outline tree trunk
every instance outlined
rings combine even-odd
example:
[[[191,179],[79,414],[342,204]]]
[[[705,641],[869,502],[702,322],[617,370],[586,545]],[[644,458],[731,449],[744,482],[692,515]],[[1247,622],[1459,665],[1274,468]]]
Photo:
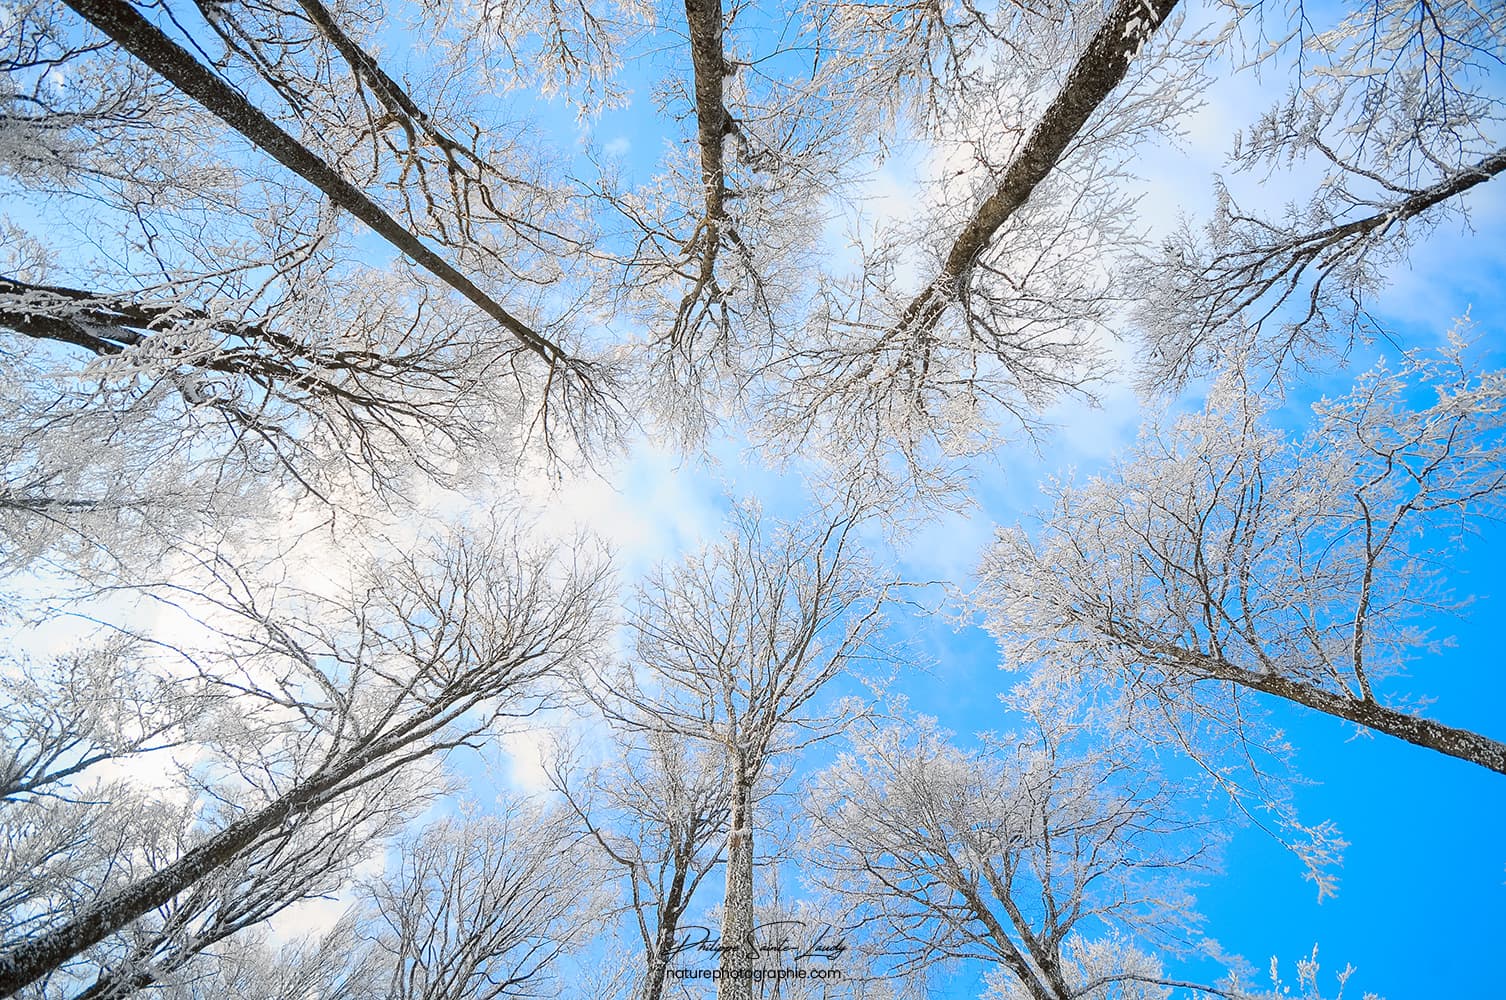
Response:
[[[642,995],[645,1000],[662,1000],[664,984],[668,969],[667,961],[662,955],[650,955],[647,964],[647,976]]]
[[[744,753],[738,752],[734,768],[726,869],[726,888],[721,933],[720,978],[717,991],[718,1000],[752,1000],[751,975],[755,963],[753,895],[753,836],[751,806],[751,782]]]
[[[1501,774],[1506,774],[1506,745],[1480,734],[1402,712],[1368,700],[1333,693],[1277,674],[1248,671],[1215,657],[1167,645],[1154,648],[1157,654],[1168,655],[1190,673],[1211,679],[1226,681],[1263,693],[1281,698],[1425,748],[1472,763]]]
[[[112,895],[87,907],[66,924],[0,954],[0,997],[9,997],[153,909],[162,906],[212,872],[232,862],[241,852],[294,816],[324,804],[340,786],[369,763],[364,754],[313,778],[256,812],[241,818],[174,862]]]
[[[712,228],[726,217],[725,201],[724,141],[732,126],[724,102],[724,78],[727,72],[723,51],[723,12],[720,0],[684,0],[694,73],[694,92],[697,122],[697,136],[705,198],[706,221]]]
[[[1376,702],[1338,695],[1276,675],[1258,675],[1241,672],[1241,677],[1231,679],[1252,689],[1277,696],[1422,747],[1469,762],[1506,775],[1506,745],[1477,733],[1388,708]]]
[[[643,992],[643,1000],[662,1000],[668,968],[678,929],[678,922],[688,902],[684,899],[685,865],[689,864],[676,857],[676,869],[668,895],[660,909],[658,931],[647,960],[647,977]]]
[[[939,275],[907,307],[896,326],[897,330],[927,330],[935,324],[951,300],[951,290],[965,277],[994,236],[1057,165],[1088,119],[1124,78],[1138,51],[1175,8],[1179,0],[1118,0],[1070,71],[1066,81],[1007,167],[994,193],[981,204],[956,238]]]

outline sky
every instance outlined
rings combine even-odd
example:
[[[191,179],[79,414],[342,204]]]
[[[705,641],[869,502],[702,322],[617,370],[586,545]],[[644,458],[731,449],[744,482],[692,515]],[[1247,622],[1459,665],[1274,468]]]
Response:
[[[1224,851],[1223,869],[1196,892],[1206,934],[1265,973],[1274,956],[1287,983],[1296,981],[1296,962],[1316,955],[1325,997],[1335,990],[1334,972],[1355,966],[1346,997],[1372,991],[1392,1000],[1506,996],[1506,790],[1499,775],[1285,704],[1272,704],[1271,717],[1299,748],[1296,804],[1305,822],[1333,821],[1349,844],[1338,874],[1338,895],[1321,901],[1295,856],[1253,825],[1238,829]],[[887,554],[910,580],[944,580],[966,591],[995,526],[1025,521],[1041,504],[1038,484],[1049,475],[1090,475],[1133,439],[1146,406],[1121,377],[1099,387],[1097,407],[1069,401],[1049,414],[1056,427],[1040,447],[1010,446],[976,463],[971,509],[936,517]],[[718,464],[712,471],[644,446],[622,463],[612,486],[565,490],[563,504],[596,525],[621,525],[618,546],[628,564],[643,565],[715,533],[716,512],[728,495],[756,497],[773,511],[800,506],[799,482],[769,474],[739,442],[724,440],[711,448]],[[1375,309],[1404,346],[1436,346],[1458,316],[1474,320],[1477,355],[1496,367],[1506,363],[1500,320],[1506,304],[1506,199],[1489,186],[1469,196],[1470,227],[1447,223],[1390,274]],[[1506,564],[1506,526],[1492,522],[1462,546],[1437,538],[1457,592],[1478,598],[1462,617],[1440,617],[1426,625],[1454,642],[1436,657],[1414,664],[1418,690],[1436,698],[1428,713],[1451,724],[1502,736],[1506,688],[1495,624],[1506,618],[1500,567]],[[1214,174],[1227,177],[1229,134],[1269,100],[1269,82],[1245,76],[1210,86],[1180,141],[1144,149],[1132,165],[1148,238],[1209,208]],[[937,615],[905,622],[905,632],[930,663],[896,683],[915,711],[933,715],[960,737],[1005,724],[995,696],[1019,678],[999,670],[999,652],[985,632]],[[662,142],[663,123],[644,118],[647,81],[632,87],[631,105],[591,126],[591,137],[647,171]],[[1342,394],[1355,374],[1396,349],[1385,344],[1357,346],[1348,361],[1307,377],[1274,419],[1287,429],[1301,428],[1318,396]],[[914,201],[914,174],[929,169],[925,152],[912,150],[883,166],[872,179],[868,211],[901,216]],[[1239,177],[1229,179],[1246,203],[1278,205],[1297,192]],[[1189,959],[1171,967],[1208,982],[1223,972],[1212,962]],[[943,996],[977,996],[981,980],[964,973]],[[1173,408],[1197,408],[1202,386],[1194,386]]]
[[[1346,996],[1372,990],[1392,1000],[1506,996],[1506,778],[1286,705],[1272,705],[1272,716],[1299,747],[1297,804],[1305,821],[1333,820],[1349,843],[1336,897],[1319,902],[1297,859],[1256,827],[1239,828],[1225,850],[1223,869],[1196,893],[1208,935],[1262,969],[1276,955],[1288,976],[1316,944],[1325,975],[1350,963],[1358,969]],[[752,497],[775,516],[804,508],[801,472],[774,473],[735,430],[710,442],[706,456],[685,457],[640,436],[624,456],[590,476],[521,483],[540,529],[565,537],[585,526],[612,544],[619,575],[629,581],[660,560],[677,557],[716,537],[729,502]],[[976,461],[969,508],[937,515],[895,545],[873,534],[882,556],[908,580],[944,582],[966,593],[995,527],[1025,522],[1042,503],[1039,482],[1052,475],[1090,476],[1133,440],[1146,409],[1120,372],[1098,388],[1099,405],[1069,400],[1048,414],[1054,429],[1036,444],[1020,442]],[[1435,345],[1458,316],[1472,317],[1482,357],[1506,367],[1501,321],[1506,304],[1506,199],[1488,185],[1470,197],[1471,229],[1447,223],[1392,273],[1376,309],[1406,345]],[[1506,618],[1500,567],[1506,564],[1506,525],[1490,523],[1476,537],[1443,553],[1457,590],[1478,598],[1464,616],[1427,623],[1455,643],[1415,668],[1419,689],[1435,697],[1429,714],[1452,724],[1505,737],[1506,680],[1495,623]],[[948,613],[932,613],[898,623],[922,662],[901,674],[895,686],[915,711],[933,715],[961,738],[1008,723],[996,696],[1019,678],[1000,669],[1000,654],[988,634]],[[1247,76],[1208,88],[1181,141],[1144,149],[1132,165],[1147,239],[1209,206],[1212,175],[1224,172],[1229,134],[1268,100],[1266,85]],[[575,140],[619,157],[630,174],[649,177],[667,143],[652,95],[659,59],[624,69],[627,107],[578,123],[562,104],[534,107]],[[936,167],[926,150],[910,149],[875,168],[865,204],[873,218],[903,218],[917,196],[917,177]],[[1294,393],[1276,420],[1297,429],[1317,395],[1337,392],[1388,345],[1360,345],[1348,368],[1316,374]],[[537,738],[519,734],[504,742],[509,762],[489,775],[523,791],[538,790]],[[283,922],[281,934],[319,925],[338,901],[318,904]],[[1288,195],[1244,178],[1248,198],[1279,204]],[[976,996],[979,980],[965,975],[941,995]],[[1221,970],[1189,960],[1188,978],[1217,978]],[[394,59],[418,58],[396,33],[388,42]],[[1172,408],[1196,408],[1202,386],[1193,386]],[[936,605],[956,609],[942,587],[933,587]],[[1109,345],[1123,359],[1126,345]]]

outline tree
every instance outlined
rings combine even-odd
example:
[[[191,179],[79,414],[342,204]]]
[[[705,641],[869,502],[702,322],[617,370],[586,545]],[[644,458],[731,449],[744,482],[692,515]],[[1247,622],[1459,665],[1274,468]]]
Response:
[[[846,713],[819,705],[817,695],[855,660],[875,653],[889,587],[859,553],[855,532],[865,508],[848,498],[848,503],[806,519],[806,523],[766,525],[756,508],[736,507],[722,540],[677,565],[657,568],[639,588],[628,618],[636,661],[612,677],[588,679],[603,712],[618,726],[654,737],[697,741],[715,755],[726,810],[726,884],[722,920],[722,996],[750,998],[754,920],[754,811],[758,800],[783,778],[775,769],[799,750],[838,731]]]
[[[312,995],[331,1000],[381,1000],[383,971],[372,948],[360,937],[358,913],[351,909],[316,939],[294,942],[275,947],[253,931],[237,935],[218,946],[212,955],[204,954],[188,974],[181,975],[159,986],[160,995],[171,1000],[210,1000],[215,997],[234,996],[252,1000],[291,1000]]]
[[[157,991],[174,998],[225,996],[294,1000],[314,989],[319,996],[355,1000],[462,1000],[479,997],[534,995],[551,984],[560,953],[581,942],[598,925],[597,898],[578,887],[591,881],[581,853],[569,847],[561,816],[522,801],[505,801],[497,812],[443,819],[412,830],[395,843],[397,863],[379,875],[361,880],[356,887],[357,901],[325,933],[310,941],[273,950],[253,935],[242,934],[216,943],[215,951],[187,954],[173,967],[151,966]],[[153,981],[150,976],[142,976],[115,994],[95,985],[80,995],[94,997],[124,995]]]
[[[1141,302],[1135,319],[1145,339],[1142,376],[1151,384],[1178,388],[1228,354],[1273,374],[1321,353],[1345,350],[1360,337],[1390,335],[1370,310],[1388,269],[1405,261],[1410,248],[1451,216],[1465,216],[1464,196],[1506,170],[1502,99],[1490,76],[1500,66],[1498,13],[1471,3],[1387,2],[1340,7],[1331,20],[1313,20],[1314,8],[1300,4],[1283,13],[1268,5],[1231,3],[1236,19],[1224,30],[1239,57],[1275,73],[1291,70],[1294,80],[1250,129],[1236,136],[1231,156],[1234,171],[1271,173],[1296,163],[1313,175],[1279,213],[1241,207],[1227,182],[1218,181],[1216,210],[1203,226],[1184,225],[1156,249],[1142,249],[1130,271]]]
[[[0,676],[4,700],[0,705],[0,736],[5,756],[0,759],[0,802],[34,800],[98,764],[171,748],[179,743],[191,718],[214,707],[216,698],[201,686],[178,684],[142,669],[140,644],[119,638],[94,648],[81,648],[41,665],[25,658]]]
[[[1079,389],[1095,377],[1098,359],[1089,337],[1108,318],[1102,304],[1110,298],[1090,259],[1113,245],[1119,233],[1114,217],[1126,213],[1110,183],[1125,149],[1174,118],[1188,98],[1176,90],[1186,79],[1129,74],[1136,57],[1176,6],[1176,2],[1126,2],[1111,4],[1000,5],[996,8],[849,4],[822,5],[851,74],[867,73],[877,55],[883,68],[872,83],[843,80],[878,100],[894,101],[894,89],[936,122],[925,134],[962,167],[931,196],[939,204],[921,229],[895,233],[867,254],[857,275],[826,280],[808,322],[782,351],[768,375],[779,393],[768,405],[781,430],[799,442],[830,426],[840,448],[867,454],[875,441],[892,441],[914,464],[932,443],[949,450],[981,450],[993,441],[989,426],[999,411],[1028,427],[1059,394]],[[924,249],[914,284],[889,280],[906,262],[899,246],[917,241]],[[981,113],[986,129],[967,122]]]
[[[341,798],[232,857],[117,932],[102,948],[91,948],[84,961],[69,963],[16,995],[57,996],[64,987],[79,1000],[116,1000],[163,982],[170,983],[197,975],[200,957],[235,935],[265,923],[293,904],[339,890],[412,806],[412,798],[394,786]],[[106,877],[88,886],[96,899],[153,876],[154,866],[171,867],[198,846],[189,815],[180,809],[156,815],[120,788],[107,796],[110,808],[127,810],[132,821],[159,819],[159,829],[150,835],[134,824],[116,832],[121,838],[107,845],[118,850],[144,850],[145,864],[129,857],[107,856],[100,858]],[[71,861],[90,859],[90,849],[74,849]],[[102,832],[96,820],[87,830],[92,836]],[[82,976],[82,989],[69,981]],[[108,867],[124,868],[123,873],[109,873]]]
[[[641,1000],[662,1000],[669,964],[681,942],[682,923],[700,886],[716,866],[725,862],[728,808],[722,755],[718,748],[702,746],[682,736],[649,731],[640,747],[625,741],[618,760],[583,774],[567,752],[560,751],[546,771],[552,788],[563,796],[578,822],[581,839],[598,850],[627,883],[629,917],[639,936],[643,965],[633,995]]]
[[[1025,717],[1019,730],[982,735],[977,750],[962,750],[930,718],[906,719],[866,728],[854,734],[854,746],[813,779],[809,807],[819,836],[813,864],[817,880],[839,899],[852,931],[868,930],[882,942],[896,973],[906,974],[949,959],[974,959],[990,963],[990,996],[1040,1000],[1164,997],[1169,986],[1220,992],[1170,980],[1145,944],[1174,943],[1196,923],[1182,877],[1210,865],[1218,840],[1206,826],[1179,812],[1175,785],[1162,777],[1119,722],[1115,705],[1093,708],[1049,680],[1017,689],[1008,702]]]
[[[1417,623],[1423,614],[1460,605],[1448,595],[1446,569],[1427,557],[1421,538],[1461,537],[1478,518],[1494,515],[1504,494],[1506,387],[1502,373],[1473,371],[1458,337],[1439,357],[1407,353],[1396,366],[1380,365],[1361,377],[1347,396],[1314,404],[1312,424],[1303,436],[1287,441],[1237,375],[1223,377],[1204,412],[1180,419],[1168,430],[1151,429],[1108,475],[1080,485],[1056,484],[1052,510],[1033,539],[1019,529],[1004,531],[985,559],[980,603],[1014,663],[1028,663],[1047,648],[1064,661],[1118,679],[1174,715],[1207,705],[1205,690],[1243,689],[1290,702],[1506,774],[1506,746],[1497,739],[1427,718],[1408,704],[1392,678],[1421,653],[1436,663],[1439,647]]]
[[[430,550],[381,561],[336,596],[299,595],[300,613],[273,601],[253,581],[225,572],[218,588],[201,593],[223,613],[214,648],[196,658],[200,678],[225,696],[215,717],[201,720],[226,751],[219,769],[205,761],[194,784],[204,798],[187,844],[156,858],[144,874],[82,887],[86,895],[44,923],[31,925],[0,954],[0,993],[8,995],[62,967],[104,942],[108,944],[153,911],[179,923],[160,945],[193,953],[247,924],[226,900],[250,899],[260,919],[306,894],[331,889],[325,880],[358,856],[340,838],[364,829],[369,841],[376,816],[400,814],[425,797],[426,782],[409,794],[394,775],[417,772],[457,748],[474,746],[505,717],[535,712],[566,665],[589,656],[599,637],[603,570],[584,561],[571,565],[527,552],[498,530],[493,536],[437,538]],[[132,982],[152,969],[132,967],[112,944],[99,960],[103,979]],[[11,813],[6,819],[24,827],[27,818]],[[163,585],[158,592],[181,591],[183,584]]]
[[[69,5],[80,17],[198,104],[363,223],[429,273],[460,294],[550,365],[570,362],[563,350],[514,315],[438,254],[302,142],[287,133],[214,72],[127,3],[116,0],[80,0]],[[301,112],[303,100],[317,107],[323,94],[299,91],[299,66],[284,57],[294,48],[290,21],[338,55],[357,84],[369,89],[390,120],[375,122],[369,114],[367,140],[378,130],[401,129],[413,145],[407,150],[393,150],[423,195],[426,208],[435,209],[437,198],[449,195],[459,212],[462,231],[468,224],[472,190],[479,187],[477,200],[495,211],[484,160],[433,122],[316,0],[293,7],[240,13],[211,8],[200,12],[225,47],[228,62],[244,61],[257,69],[274,91]],[[63,64],[81,52],[44,53],[45,61]],[[430,186],[429,176],[443,170],[449,191]],[[270,25],[256,22],[265,13],[277,27],[267,38],[257,34]],[[29,61],[16,60],[13,69],[28,70],[43,60],[34,57]],[[520,224],[537,232],[541,227],[535,219]],[[56,127],[44,112],[38,125]]]
[[[378,920],[373,933],[376,952],[391,975],[383,996],[388,1000],[490,1000],[501,997],[537,995],[554,987],[555,965],[562,953],[584,942],[600,924],[601,898],[589,889],[595,877],[585,853],[572,846],[567,813],[545,811],[525,802],[507,801],[497,812],[438,821],[402,843],[397,867],[366,887]]]
[[[612,436],[612,374],[572,355],[532,324],[501,305],[497,286],[564,288],[570,257],[581,251],[558,196],[503,128],[469,129],[444,107],[422,108],[360,48],[373,25],[347,26],[316,2],[279,9],[174,11],[196,30],[187,47],[221,50],[210,68],[129,4],[90,6],[82,12],[119,36],[108,43],[52,1],[16,7],[0,55],[6,110],[0,154],[11,183],[64,207],[60,217],[24,228],[7,220],[0,264],[0,333],[5,345],[0,514],[27,543],[2,554],[21,563],[68,542],[114,561],[150,537],[159,547],[311,494],[343,511],[403,496],[413,471],[451,485],[471,476],[478,452],[518,460],[531,440],[557,455]],[[389,266],[365,259],[344,211],[397,241],[407,258]],[[69,248],[58,233],[76,218],[92,230]],[[242,137],[270,153],[273,164],[244,155]],[[443,259],[434,242],[452,251],[467,273]],[[259,96],[274,104],[269,116],[251,104]]]
[[[384,271],[404,300],[399,316],[440,308],[478,345],[482,370],[509,373],[495,406],[611,437],[616,415],[659,413],[702,433],[720,417],[744,418],[783,454],[802,442],[875,476],[897,456],[917,482],[949,487],[938,453],[986,448],[1005,420],[1031,427],[1060,393],[1086,389],[1099,372],[1096,338],[1116,324],[1115,305],[1139,301],[1143,369],[1153,384],[1178,386],[1249,332],[1276,361],[1354,332],[1378,269],[1502,167],[1490,12],[1472,3],[1381,3],[1348,13],[1296,9],[1290,34],[1267,5],[1228,4],[1210,41],[1177,21],[1175,0],[977,5],[814,2],[786,15],[694,0],[655,26],[635,5],[598,2],[431,7],[412,31],[447,55],[397,70],[378,57],[378,19],[360,7],[296,0],[244,9],[204,4],[145,10],[123,0],[79,0],[67,8],[40,0],[22,6],[4,54],[8,170],[25,190],[90,200],[120,230],[91,255],[66,254],[43,274],[16,278],[0,313],[18,333],[141,357],[135,338],[169,345],[182,329],[233,349],[187,353],[186,368],[271,382],[294,369],[326,396],[369,371],[348,356],[326,373],[327,352],[282,318],[291,299],[320,315],[329,341],[382,324],[303,287],[328,271],[342,292],[371,278],[353,259],[351,218],[410,262]],[[1141,249],[1120,179],[1137,145],[1185,119],[1209,73],[1289,67],[1300,83],[1238,146],[1235,162],[1246,169],[1311,157],[1327,170],[1306,207],[1275,223],[1225,200],[1203,237],[1191,225],[1156,254]],[[660,90],[675,146],[654,178],[625,177],[610,157],[572,161],[575,137],[531,136],[487,110],[495,93],[512,87],[567,101],[585,117],[625,98],[615,68],[663,50],[672,67]],[[921,181],[911,224],[886,231],[859,220],[852,255],[832,252],[812,218],[852,208],[877,157],[921,146],[946,165]],[[434,373],[421,350],[381,375],[461,400],[497,380]],[[424,405],[378,392],[359,404],[355,427],[412,419]],[[1261,335],[1266,317],[1311,280],[1310,307],[1285,334]],[[643,331],[593,330],[623,316]],[[109,337],[78,324],[102,316]]]

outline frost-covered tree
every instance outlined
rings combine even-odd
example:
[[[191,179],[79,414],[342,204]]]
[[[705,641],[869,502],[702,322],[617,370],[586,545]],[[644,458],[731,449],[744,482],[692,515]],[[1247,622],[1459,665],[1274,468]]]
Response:
[[[1154,948],[1183,942],[1196,921],[1184,881],[1190,873],[1210,867],[1217,839],[1207,824],[1181,812],[1175,783],[1166,780],[1107,705],[1093,709],[1049,678],[1017,690],[1009,701],[1023,719],[1017,729],[982,735],[974,749],[963,749],[930,718],[907,718],[856,731],[852,746],[811,782],[809,805],[817,830],[812,876],[840,899],[847,928],[875,939],[896,974],[904,976],[950,960],[978,960],[988,964],[989,996],[1036,1000],[1164,998],[1173,986],[1202,990],[1167,976]]]
[[[720,939],[733,944],[753,941],[756,813],[759,801],[782,782],[794,753],[837,732],[847,713],[820,697],[833,680],[865,657],[877,655],[883,608],[890,586],[862,553],[855,534],[866,507],[850,500],[815,512],[800,523],[768,523],[754,507],[734,507],[728,531],[720,540],[680,562],[659,567],[640,585],[628,610],[632,659],[612,676],[588,679],[601,709],[614,724],[650,739],[694,740],[711,756],[718,780],[717,794],[725,808],[725,888]],[[751,948],[728,948],[722,952],[721,997],[750,997]]]
[[[90,731],[46,767],[54,780],[5,805],[6,836],[23,844],[75,831],[77,840],[47,850],[57,863],[99,861],[75,879],[28,876],[34,889],[14,902],[5,920],[16,931],[0,954],[0,993],[8,994],[51,975],[59,982],[98,979],[102,995],[114,995],[114,984],[150,982],[204,948],[308,895],[334,891],[382,833],[441,788],[434,766],[456,749],[478,745],[507,717],[535,712],[565,671],[591,655],[601,631],[602,569],[583,558],[575,563],[531,552],[500,531],[490,536],[437,538],[427,549],[379,560],[347,585],[316,594],[274,589],[230,572],[188,594],[181,584],[161,585],[157,596],[172,596],[210,628],[204,648],[190,651],[190,677],[219,700],[171,730],[199,751],[181,761],[182,778],[169,789],[129,796],[59,762],[88,760]]]
[[[171,968],[152,965],[154,994],[184,1000],[231,995],[254,1000],[292,1000],[313,995],[332,1000],[472,1000],[479,997],[535,995],[552,987],[560,956],[600,926],[599,899],[588,890],[594,878],[556,814],[521,800],[502,799],[494,812],[483,815],[470,808],[459,818],[444,818],[414,829],[392,843],[387,870],[362,878],[354,891],[356,900],[333,925],[303,940],[275,948],[254,931],[229,938]],[[107,993],[97,984],[80,995],[98,997],[129,994],[131,987]],[[136,987],[152,981],[138,976]]]
[[[586,941],[601,925],[602,894],[592,891],[599,876],[571,835],[568,815],[560,810],[550,812],[520,801],[503,800],[494,812],[440,820],[398,843],[394,867],[364,889],[377,918],[369,931],[378,966],[389,973],[382,996],[387,1000],[484,1000],[558,992],[558,961],[562,954]]]
[[[313,995],[328,1000],[382,1000],[384,983],[383,971],[369,942],[361,938],[359,914],[351,909],[320,935],[276,945],[265,934],[252,929],[230,938],[203,955],[183,973],[155,985],[156,994],[170,1000],[202,1000],[230,996],[252,1000],[296,1000]]]
[[[702,883],[725,858],[728,808],[723,755],[718,747],[709,747],[678,734],[653,731],[626,734],[617,760],[586,770],[562,749],[546,767],[550,784],[564,799],[576,819],[577,833],[588,848],[598,851],[626,887],[625,917],[635,930],[642,956],[641,969],[633,978],[632,996],[638,1000],[660,1000],[665,995],[667,970],[682,939],[682,925]]]
[[[0,682],[0,802],[29,800],[53,792],[57,785],[103,763],[171,748],[184,738],[185,726],[198,714],[212,710],[218,699],[205,686],[181,684],[141,668],[141,643],[120,637],[97,646],[78,649],[43,662],[23,656],[5,664]]]
[[[967,452],[991,444],[1000,417],[1031,426],[1048,403],[1087,384],[1099,371],[1093,336],[1107,319],[1113,281],[1099,260],[1121,241],[1128,210],[1114,184],[1128,149],[1158,131],[1191,101],[1193,68],[1150,40],[1177,3],[1129,0],[1112,4],[933,5],[821,3],[815,10],[831,33],[842,85],[876,103],[890,125],[914,126],[948,168],[919,198],[918,220],[860,236],[860,266],[824,276],[807,319],[777,349],[767,370],[767,409],[779,434],[799,442],[827,442],[852,456],[893,444],[914,463],[931,447]]]
[[[1051,508],[1036,531],[1004,530],[985,559],[979,601],[1014,663],[1031,663],[1044,650],[1078,670],[1114,677],[1177,718],[1249,692],[1286,701],[1505,774],[1506,747],[1499,739],[1433,719],[1423,711],[1428,671],[1447,668],[1447,656],[1422,623],[1426,615],[1460,607],[1446,564],[1433,557],[1439,538],[1459,545],[1480,518],[1498,516],[1506,486],[1506,375],[1474,370],[1458,338],[1441,355],[1410,354],[1361,375],[1350,394],[1314,403],[1312,423],[1299,435],[1284,435],[1240,377],[1228,374],[1213,388],[1206,410],[1148,430],[1110,472],[1081,484],[1055,483]]]
[[[93,107],[75,111],[78,89],[49,80],[46,71],[66,67],[89,72],[97,59],[106,63],[104,75],[130,75],[119,88],[147,102],[135,62],[119,68],[115,46],[327,199],[330,205],[354,216],[428,274],[463,297],[547,365],[570,367],[571,357],[543,333],[513,313],[416,234],[422,232],[461,255],[494,263],[505,274],[519,266],[509,255],[542,241],[563,254],[570,245],[551,229],[546,207],[519,177],[508,177],[490,158],[493,150],[479,148],[480,129],[464,140],[465,125],[447,108],[424,108],[376,62],[366,38],[377,22],[339,17],[316,0],[244,9],[203,7],[172,21],[191,49],[123,0],[82,0],[67,6],[99,34],[90,38],[60,18],[60,9],[48,3],[21,8],[16,39],[6,56],[12,91],[29,112],[10,127],[65,140],[78,124],[98,117]],[[384,181],[394,205],[384,207],[369,189]],[[244,93],[264,94],[274,109],[269,115]],[[291,135],[275,118],[296,122],[300,135]],[[366,185],[358,186],[348,175],[365,173]],[[351,106],[341,106],[346,93],[358,97]],[[474,239],[474,230],[485,227],[487,239]],[[114,44],[101,47],[98,35]]]
[[[575,454],[579,446],[613,436],[612,374],[565,351],[540,319],[545,288],[560,311],[573,307],[566,277],[587,240],[536,150],[475,108],[475,96],[448,88],[446,76],[507,55],[481,42],[419,83],[398,84],[368,53],[380,14],[296,3],[282,7],[177,9],[156,20],[125,2],[78,9],[45,0],[8,6],[0,59],[0,168],[7,188],[34,197],[24,221],[0,219],[0,384],[0,516],[5,517],[5,560],[22,565],[49,550],[69,564],[151,558],[167,543],[313,495],[344,510],[402,497],[413,472],[451,484],[544,450]],[[402,256],[387,262],[360,245],[362,225],[390,238]],[[509,310],[500,303],[514,292],[530,300]],[[433,102],[420,108],[410,86],[419,86]]]
[[[1178,387],[1231,352],[1270,372],[1383,332],[1371,312],[1388,270],[1406,260],[1410,247],[1451,218],[1465,217],[1465,196],[1506,171],[1506,110],[1495,75],[1502,67],[1501,12],[1487,3],[1396,0],[1342,5],[1321,14],[1309,3],[1286,7],[1230,0],[1225,6],[1234,15],[1225,32],[1235,58],[1272,79],[1279,95],[1257,121],[1233,137],[1231,164],[1236,172],[1262,177],[1299,167],[1291,199],[1273,211],[1243,207],[1222,179],[1212,218],[1180,227],[1160,248],[1141,250],[1131,280],[1141,304],[1137,319],[1146,341],[1142,373],[1150,384]]]

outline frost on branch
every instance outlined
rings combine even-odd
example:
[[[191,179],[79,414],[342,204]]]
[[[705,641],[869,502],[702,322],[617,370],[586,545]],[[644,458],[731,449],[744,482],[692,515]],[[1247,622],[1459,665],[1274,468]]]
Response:
[[[1231,353],[1276,374],[1382,333],[1372,311],[1389,270],[1405,262],[1412,247],[1451,218],[1467,221],[1466,195],[1506,170],[1506,107],[1490,76],[1501,66],[1499,11],[1487,3],[1387,1],[1359,6],[1331,28],[1314,30],[1310,9],[1297,5],[1289,14],[1299,22],[1276,26],[1277,45],[1233,45],[1237,56],[1266,71],[1295,60],[1297,81],[1250,129],[1234,138],[1233,167],[1272,190],[1290,186],[1283,171],[1303,179],[1301,193],[1271,211],[1242,207],[1223,180],[1218,181],[1216,212],[1202,227],[1182,226],[1159,249],[1139,251],[1128,272],[1145,347],[1140,376],[1146,388],[1175,390]],[[1234,4],[1230,35],[1263,34],[1279,14],[1269,5]]]
[[[1459,336],[1440,355],[1414,353],[1362,375],[1349,395],[1315,404],[1309,430],[1290,439],[1272,427],[1261,402],[1234,373],[1219,381],[1204,412],[1179,419],[1169,427],[1151,426],[1109,473],[1079,485],[1055,483],[1052,508],[1032,538],[1019,529],[1004,531],[984,561],[983,608],[1014,663],[1027,663],[1046,652],[1116,678],[1172,716],[1216,716],[1213,705],[1252,692],[1293,703],[1506,774],[1506,746],[1489,736],[1448,726],[1419,714],[1410,697],[1427,694],[1397,682],[1402,667],[1422,668],[1411,687],[1448,662],[1421,620],[1464,603],[1450,593],[1445,567],[1428,558],[1430,536],[1459,544],[1478,518],[1498,515],[1506,490],[1506,373],[1472,369]]]

